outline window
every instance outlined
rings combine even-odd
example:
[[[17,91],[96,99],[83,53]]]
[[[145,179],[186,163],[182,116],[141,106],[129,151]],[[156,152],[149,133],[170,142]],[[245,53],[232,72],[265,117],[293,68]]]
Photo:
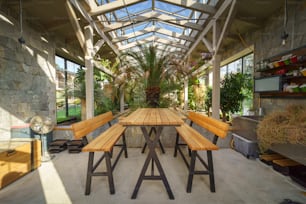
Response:
[[[253,71],[254,55],[253,53],[247,55],[237,59],[221,67],[220,68],[220,81],[224,80],[225,75],[229,73],[236,73],[241,72],[247,74],[253,75]],[[242,113],[243,115],[247,115],[249,110],[252,106],[253,102],[253,90],[249,90],[245,92],[246,96],[247,96],[242,105]],[[209,80],[211,86],[212,84],[212,71],[209,75]],[[254,83],[251,80],[250,83]]]
[[[71,61],[59,56],[55,56],[56,70],[56,94],[57,116],[57,122],[59,123],[73,117],[81,117],[81,110],[80,99],[75,95],[75,91],[74,80],[79,69],[82,69],[81,65]]]

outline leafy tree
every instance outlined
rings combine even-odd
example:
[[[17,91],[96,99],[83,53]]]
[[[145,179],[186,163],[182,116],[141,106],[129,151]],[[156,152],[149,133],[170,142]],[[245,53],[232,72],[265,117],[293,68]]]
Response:
[[[243,100],[249,95],[251,88],[251,82],[250,75],[239,73],[231,73],[226,75],[224,79],[221,81],[220,94],[220,108],[222,113],[222,117],[223,121],[226,121],[227,115],[228,117],[230,113],[235,113],[239,111],[241,111],[242,105]],[[205,100],[205,109],[207,112],[211,106],[212,108],[212,89],[208,87]],[[248,91],[245,90],[250,90]]]
[[[136,61],[136,65],[129,65],[129,67],[133,69],[134,74],[138,75],[143,80],[146,94],[146,101],[149,106],[154,107],[159,106],[160,101],[161,87],[164,79],[167,74],[167,68],[169,56],[164,53],[158,54],[158,49],[154,46],[140,46],[140,52],[133,51],[129,51],[123,54],[120,58],[129,56]],[[126,59],[121,61],[127,61]]]

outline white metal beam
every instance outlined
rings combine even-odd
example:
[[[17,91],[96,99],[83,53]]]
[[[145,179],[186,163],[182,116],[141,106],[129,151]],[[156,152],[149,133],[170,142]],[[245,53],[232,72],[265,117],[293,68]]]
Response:
[[[212,27],[214,23],[215,19],[218,19],[226,9],[231,4],[233,0],[224,0],[224,1],[213,17],[211,18],[210,22],[206,25],[204,29],[200,34],[197,39],[193,44],[186,54],[185,58],[191,54],[191,53],[198,44],[208,32]]]
[[[119,42],[132,38],[140,36],[148,33],[153,32],[169,36],[175,38],[183,40],[186,40],[191,42],[195,41],[195,39],[186,35],[180,34],[166,29],[160,28],[156,28],[148,27],[143,30],[121,36],[117,38],[114,38],[113,41],[115,43]]]
[[[97,41],[93,48],[94,50],[94,54],[95,56],[100,49],[104,43],[105,41],[102,39],[101,39]]]
[[[119,55],[119,51],[118,50],[112,43],[105,34],[102,30],[96,23],[92,18],[79,3],[79,1],[75,0],[70,0],[70,1],[74,6],[82,15],[95,30],[109,46],[115,53],[117,55]]]
[[[127,45],[120,46],[120,48],[118,49],[123,50],[127,49],[143,44],[143,43],[154,42],[161,43],[167,45],[174,47],[175,47],[187,50],[188,48],[185,46],[178,43],[177,42],[166,39],[162,39],[158,37],[155,36],[151,36],[146,38],[127,44]]]
[[[204,36],[202,40],[206,47],[207,47],[208,51],[212,53],[213,51],[212,43],[208,41],[208,38],[207,40]]]
[[[224,24],[220,35],[215,49],[215,53],[216,55],[218,51],[220,46],[223,39],[224,34],[228,26],[229,22],[230,18],[231,20],[233,10],[236,3],[236,0],[233,0],[231,4],[231,6],[227,16],[226,20]]]
[[[91,16],[100,15],[109,12],[126,7],[140,2],[144,1],[146,0],[123,0],[121,1],[115,1],[102,5],[95,7],[97,8],[92,8],[90,12],[89,12]]]
[[[135,24],[145,22],[152,20],[155,20],[168,23],[171,24],[182,27],[189,28],[197,30],[202,30],[202,26],[198,24],[190,22],[187,21],[189,20],[179,20],[176,18],[175,17],[164,14],[154,11],[152,11],[133,18],[132,22],[127,21],[125,22],[118,22],[111,24],[104,24],[104,32],[109,32],[115,30]]]
[[[210,14],[214,14],[216,11],[216,9],[212,6],[202,3],[197,2],[192,0],[161,0],[159,1],[171,4],[185,8],[195,10],[201,12]]]
[[[73,28],[75,32],[77,38],[83,51],[84,53],[85,51],[85,37],[83,33],[81,28],[77,19],[77,17],[73,8],[69,0],[66,0],[66,4],[65,4],[68,15]]]

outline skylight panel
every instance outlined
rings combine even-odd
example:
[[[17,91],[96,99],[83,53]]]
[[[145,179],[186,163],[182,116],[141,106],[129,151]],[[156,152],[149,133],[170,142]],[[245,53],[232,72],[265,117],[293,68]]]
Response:
[[[121,9],[114,11],[114,12],[117,17],[117,18],[121,19],[127,16],[127,13],[125,9]]]
[[[155,7],[160,9],[163,10],[173,13],[180,12],[180,14],[186,17],[188,16],[188,13],[187,9],[182,8],[182,7],[166,3],[157,1],[155,1]],[[183,12],[185,9],[187,12]]]
[[[136,4],[126,7],[128,11],[129,15],[130,14],[138,13],[144,10],[146,10],[152,7],[152,3],[150,1],[146,1],[144,2],[143,2]]]
[[[175,26],[161,22],[157,22],[156,26],[157,25],[160,27],[171,31],[174,32],[181,34],[182,34],[183,30],[183,29],[176,26]]]
[[[156,36],[160,38],[165,39],[172,41],[177,41],[178,43],[179,39],[166,35],[159,33],[155,33]]]
[[[178,15],[187,17],[190,16],[190,15],[192,11],[188,9],[182,9],[182,10],[175,13]]]
[[[142,22],[144,23],[139,23],[128,27],[123,29],[125,31],[122,31],[126,34],[128,34],[138,31],[143,30],[147,27],[152,26],[152,22]]]
[[[136,38],[138,40],[140,40],[153,36],[153,33],[151,32],[149,33],[147,33],[143,35],[139,36],[133,38],[135,42]]]
[[[95,1],[99,4],[97,5],[101,5],[108,4],[106,3],[117,1],[115,0],[97,0]]]

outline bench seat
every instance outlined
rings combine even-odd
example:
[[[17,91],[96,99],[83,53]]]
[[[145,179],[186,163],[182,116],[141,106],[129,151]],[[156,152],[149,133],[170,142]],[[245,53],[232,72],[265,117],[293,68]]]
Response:
[[[114,146],[120,138],[121,136],[124,132],[126,128],[121,125],[117,123],[113,125],[104,132],[102,133],[88,144],[81,150],[84,152],[96,152],[100,151],[105,152],[111,152]]]
[[[218,150],[219,148],[219,147],[211,142],[211,141],[204,137],[197,131],[193,128],[187,124],[185,124],[179,127],[176,127],[176,130],[181,137],[185,142],[191,150],[195,151],[202,150]]]
[[[110,193],[114,195],[115,191],[113,176],[113,171],[119,159],[123,152],[125,153],[125,157],[128,158],[125,136],[125,127],[117,123],[113,125],[111,123],[114,119],[112,112],[106,112],[108,113],[101,114],[90,119],[84,120],[80,122],[73,124],[72,127],[75,139],[82,139],[86,145],[82,148],[82,152],[89,152],[86,183],[85,191],[85,195],[89,195],[91,190],[91,184],[93,176],[107,176],[108,178]],[[109,126],[107,129],[94,139],[89,142],[88,141],[86,136],[96,130],[100,127],[107,124]],[[113,155],[113,150],[114,146],[120,146],[121,148],[113,163],[112,163],[111,159]],[[106,171],[102,172],[96,172],[97,168],[104,159],[106,164]],[[94,162],[94,156],[95,152],[103,152],[103,154],[98,161]],[[120,138],[122,138],[122,144],[117,144]]]
[[[176,128],[177,134],[175,145],[174,156],[176,157],[178,151],[183,159],[189,171],[188,170],[187,192],[190,193],[192,188],[193,176],[197,174],[203,175],[208,173],[210,181],[210,188],[211,192],[215,192],[214,172],[213,165],[212,151],[220,149],[216,144],[219,137],[223,138],[226,137],[229,129],[229,125],[223,122],[191,111],[188,115],[188,118],[190,122],[190,125],[186,124],[186,123]],[[213,142],[209,140],[192,127],[194,123],[210,132],[214,134]],[[188,146],[190,160],[188,161],[183,152],[180,146]],[[195,170],[196,159],[198,159],[206,170]],[[207,151],[207,162],[198,153],[198,151]],[[183,143],[179,142],[180,137],[183,141]]]

